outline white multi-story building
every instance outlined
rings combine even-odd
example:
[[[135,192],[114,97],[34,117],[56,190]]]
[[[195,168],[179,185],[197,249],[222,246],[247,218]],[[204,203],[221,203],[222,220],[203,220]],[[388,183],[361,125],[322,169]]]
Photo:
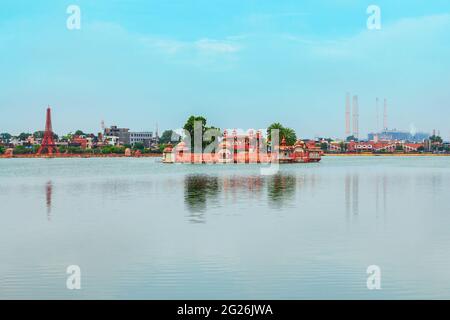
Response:
[[[145,147],[149,147],[152,145],[157,142],[155,137],[153,136],[153,132],[130,132],[130,144],[133,145],[137,143],[143,143]]]

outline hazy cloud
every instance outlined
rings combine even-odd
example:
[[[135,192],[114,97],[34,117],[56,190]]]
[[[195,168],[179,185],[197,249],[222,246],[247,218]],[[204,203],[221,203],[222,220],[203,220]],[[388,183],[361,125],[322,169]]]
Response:
[[[230,54],[238,52],[242,47],[234,40],[221,40],[205,38],[193,41],[180,41],[174,39],[146,36],[140,38],[140,41],[147,46],[162,52],[173,55],[179,53],[196,53],[194,52],[212,54]]]

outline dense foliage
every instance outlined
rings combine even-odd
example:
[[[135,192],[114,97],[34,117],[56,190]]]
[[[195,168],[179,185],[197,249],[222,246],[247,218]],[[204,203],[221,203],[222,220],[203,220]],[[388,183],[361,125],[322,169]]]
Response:
[[[0,139],[1,139],[5,141],[9,141],[12,137],[12,135],[8,133],[0,133]]]
[[[271,130],[274,129],[278,129],[279,131],[279,142],[280,144],[283,138],[286,140],[286,144],[289,145],[294,145],[297,140],[297,137],[294,129],[288,128],[279,123],[272,123],[267,129],[267,134],[269,139],[272,140],[271,134]]]
[[[180,141],[181,137],[172,130],[167,130],[163,132],[159,140],[160,143],[162,144],[175,143]]]
[[[189,134],[191,139],[191,149],[193,152],[194,148],[194,135],[195,123],[198,122],[201,124],[202,144],[203,149],[208,145],[213,142],[214,142],[216,138],[214,136],[209,139],[205,139],[205,134],[208,130],[215,129],[219,132],[219,129],[212,126],[210,127],[206,126],[207,121],[205,117],[199,116],[190,116],[182,129],[186,130]]]

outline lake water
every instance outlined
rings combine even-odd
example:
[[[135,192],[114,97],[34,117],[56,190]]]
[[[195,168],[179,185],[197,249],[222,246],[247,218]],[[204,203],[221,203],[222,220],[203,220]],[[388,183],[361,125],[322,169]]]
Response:
[[[59,159],[1,159],[0,166],[0,298],[50,299],[54,298],[71,299],[299,299],[322,298],[349,299],[450,298],[450,157],[327,157],[317,164],[283,164],[276,175],[262,176],[258,165],[166,165],[153,158]],[[68,290],[66,269],[70,264],[81,267],[81,290]],[[369,265],[378,265],[381,271],[381,290],[368,290],[366,269]]]

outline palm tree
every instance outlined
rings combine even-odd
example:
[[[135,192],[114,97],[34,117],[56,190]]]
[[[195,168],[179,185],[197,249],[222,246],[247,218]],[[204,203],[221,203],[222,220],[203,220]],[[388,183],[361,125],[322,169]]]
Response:
[[[286,140],[286,144],[289,145],[294,145],[297,140],[296,134],[294,129],[290,128],[286,128],[281,124],[277,122],[270,125],[267,129],[268,139],[272,140],[271,139],[271,130],[275,130],[278,129],[279,131],[279,137],[280,143],[283,138]]]

